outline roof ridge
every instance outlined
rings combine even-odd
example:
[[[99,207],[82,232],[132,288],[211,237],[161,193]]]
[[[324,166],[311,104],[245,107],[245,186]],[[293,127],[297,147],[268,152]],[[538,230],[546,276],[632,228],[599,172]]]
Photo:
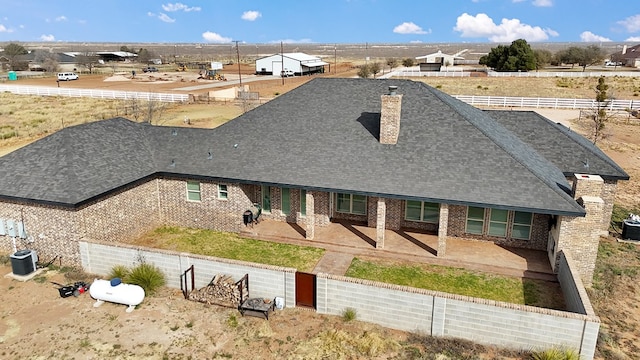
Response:
[[[584,211],[582,207],[566,192],[560,189],[561,182],[554,182],[548,179],[542,173],[542,169],[535,167],[545,164],[554,169],[561,175],[562,171],[513,133],[491,117],[486,113],[451,96],[431,87],[426,84],[422,83],[425,88],[437,97],[446,105],[450,107],[459,114],[469,123],[517,162],[527,169],[537,178],[555,192],[567,200],[571,200],[569,203],[577,209]],[[508,149],[503,137],[488,131],[470,116],[469,111],[477,112],[481,116],[491,119],[492,123],[501,131],[501,135],[507,135],[512,141],[512,145],[524,148],[528,154],[532,155],[532,160],[538,164],[531,164],[526,161],[523,156],[517,156],[517,153]],[[568,185],[566,178],[562,175],[562,180]],[[455,106],[459,104],[465,106]]]

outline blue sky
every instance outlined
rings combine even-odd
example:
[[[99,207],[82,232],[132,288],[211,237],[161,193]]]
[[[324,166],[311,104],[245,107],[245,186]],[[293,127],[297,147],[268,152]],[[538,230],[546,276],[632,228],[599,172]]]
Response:
[[[79,1],[75,0],[0,0],[0,41],[39,42],[59,42],[206,43],[225,43],[238,40],[244,43],[371,43],[510,42],[521,37],[530,42],[640,42],[640,6],[636,0],[360,0],[291,1],[277,0],[183,0],[179,2],[140,0]]]

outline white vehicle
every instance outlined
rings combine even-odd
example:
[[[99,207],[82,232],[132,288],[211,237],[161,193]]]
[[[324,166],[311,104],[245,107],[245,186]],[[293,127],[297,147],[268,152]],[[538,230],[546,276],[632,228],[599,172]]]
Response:
[[[72,72],[67,72],[65,73],[58,73],[57,76],[57,80],[60,81],[64,81],[75,80],[79,79],[79,77],[76,73]]]
[[[294,72],[292,70],[288,69],[285,69],[281,71],[281,77],[292,77],[294,76]]]

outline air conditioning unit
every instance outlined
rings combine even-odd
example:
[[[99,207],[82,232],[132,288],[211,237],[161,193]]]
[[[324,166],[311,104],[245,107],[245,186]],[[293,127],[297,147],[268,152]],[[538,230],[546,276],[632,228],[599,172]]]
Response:
[[[35,250],[22,250],[16,252],[10,256],[11,259],[12,271],[14,275],[29,275],[37,269],[37,265],[36,264],[38,259],[37,254]]]

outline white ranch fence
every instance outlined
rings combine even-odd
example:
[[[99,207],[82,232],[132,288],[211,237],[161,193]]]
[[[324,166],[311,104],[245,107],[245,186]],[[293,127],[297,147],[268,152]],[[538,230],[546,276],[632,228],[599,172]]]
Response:
[[[487,77],[535,77],[539,78],[556,77],[564,77],[581,78],[598,77],[602,76],[607,77],[640,77],[640,71],[600,71],[580,72],[576,71],[558,72],[549,72],[545,71],[541,72],[534,71],[530,72],[505,72],[487,71]],[[407,68],[405,69],[397,70],[394,75],[398,77],[468,77],[472,76],[472,72],[468,71],[460,71],[456,70],[446,71],[421,71],[417,68]]]
[[[10,92],[15,94],[26,95],[53,96],[80,97],[85,97],[105,99],[115,99],[130,100],[134,99],[151,101],[168,102],[187,102],[190,95],[186,94],[159,93],[147,92],[114,91],[108,90],[86,89],[67,88],[32,86],[0,85],[0,92]]]
[[[475,106],[502,107],[542,108],[586,110],[598,108],[596,100],[586,99],[554,98],[539,98],[517,97],[485,96],[452,95],[456,98],[468,104]],[[618,99],[607,102],[606,109],[610,111],[628,111],[640,108],[640,100],[616,100]]]

